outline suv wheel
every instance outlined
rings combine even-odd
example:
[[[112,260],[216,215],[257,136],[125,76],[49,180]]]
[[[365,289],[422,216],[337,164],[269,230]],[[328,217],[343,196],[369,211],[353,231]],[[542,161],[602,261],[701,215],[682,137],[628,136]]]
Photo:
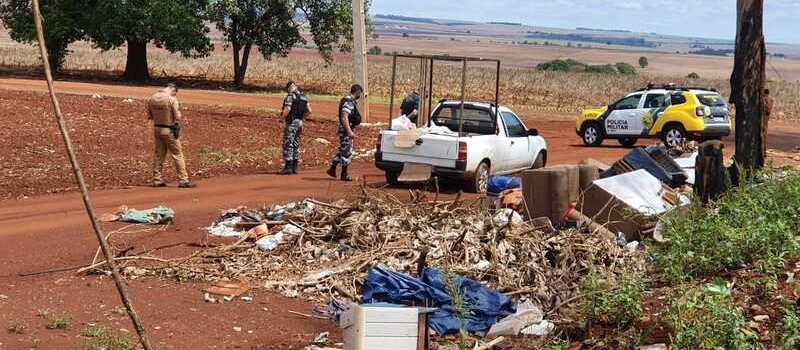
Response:
[[[637,138],[622,138],[617,140],[623,147],[629,148],[634,146],[638,140]]]
[[[471,191],[480,194],[485,194],[487,190],[489,178],[489,165],[485,162],[481,162],[477,167],[471,180],[468,186]]]
[[[601,145],[603,141],[603,137],[601,131],[598,127],[596,123],[586,123],[582,128],[581,133],[583,142],[587,146],[597,146]]]
[[[682,126],[678,125],[670,125],[665,127],[662,133],[662,140],[667,147],[669,148],[682,147],[686,139],[686,135],[684,130]]]

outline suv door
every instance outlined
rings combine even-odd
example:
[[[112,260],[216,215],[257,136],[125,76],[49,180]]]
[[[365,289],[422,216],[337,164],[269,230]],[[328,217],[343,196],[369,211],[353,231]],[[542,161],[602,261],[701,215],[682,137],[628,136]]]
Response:
[[[517,116],[510,112],[506,111],[501,113],[501,117],[507,137],[504,144],[499,145],[505,149],[501,152],[504,156],[503,162],[506,164],[503,170],[515,170],[529,167],[533,164],[533,160],[530,155],[530,142],[528,137],[527,130]]]
[[[651,92],[646,95],[643,106],[643,112],[640,121],[641,125],[640,132],[643,135],[648,135],[651,129],[658,119],[661,116],[668,106],[668,102],[666,93],[653,93]]]
[[[640,109],[640,104],[643,94],[635,94],[622,99],[617,102],[613,105],[613,109],[609,114],[604,123],[605,133],[611,136],[620,136],[637,135],[641,134],[641,118],[644,113],[644,109]]]

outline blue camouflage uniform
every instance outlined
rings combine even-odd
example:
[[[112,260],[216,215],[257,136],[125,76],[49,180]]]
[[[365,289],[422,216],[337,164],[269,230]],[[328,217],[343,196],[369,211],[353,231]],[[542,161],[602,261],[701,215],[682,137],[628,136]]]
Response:
[[[286,123],[283,140],[283,155],[284,159],[287,163],[299,160],[300,156],[300,138],[303,127],[303,116],[299,116],[295,115],[294,111],[290,111],[285,120]],[[291,108],[293,103],[296,98],[301,98],[299,92],[294,92],[288,94],[283,103],[284,108]]]
[[[338,132],[340,142],[340,146],[333,160],[335,163],[339,163],[343,166],[349,166],[352,160],[354,143],[353,145],[353,139],[349,137],[345,128],[341,121],[341,115],[344,114],[349,117],[354,113],[358,113],[357,106],[357,102],[352,95],[348,95],[342,102],[341,105]],[[351,130],[355,128],[355,126],[351,124]]]

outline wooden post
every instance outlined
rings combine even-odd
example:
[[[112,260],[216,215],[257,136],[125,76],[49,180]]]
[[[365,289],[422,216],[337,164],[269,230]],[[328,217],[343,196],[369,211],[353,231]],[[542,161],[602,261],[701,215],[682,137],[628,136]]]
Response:
[[[735,134],[735,157],[736,163],[746,169],[758,169],[763,167],[766,158],[762,135],[762,115],[761,96],[764,85],[766,55],[763,31],[763,0],[737,0],[737,28],[734,67],[730,80],[731,86],[730,102],[734,104],[736,109]]]
[[[354,73],[356,82],[363,87],[364,91],[363,97],[359,104],[359,110],[363,118],[364,122],[368,122],[370,114],[369,101],[368,75],[367,66],[367,60],[366,25],[364,7],[364,0],[352,0],[353,20],[354,67]]]
[[[700,199],[702,203],[707,203],[718,198],[726,189],[725,181],[726,177],[725,168],[723,164],[723,152],[724,144],[720,141],[713,140],[700,144],[696,160],[695,173],[695,184],[694,186],[696,197]]]

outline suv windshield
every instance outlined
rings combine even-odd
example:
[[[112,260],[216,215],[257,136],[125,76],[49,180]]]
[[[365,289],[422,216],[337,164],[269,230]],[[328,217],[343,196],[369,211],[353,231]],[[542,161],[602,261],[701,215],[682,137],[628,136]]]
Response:
[[[697,94],[698,99],[703,105],[711,107],[722,107],[726,106],[726,103],[719,94],[713,93],[707,93],[703,94]]]

